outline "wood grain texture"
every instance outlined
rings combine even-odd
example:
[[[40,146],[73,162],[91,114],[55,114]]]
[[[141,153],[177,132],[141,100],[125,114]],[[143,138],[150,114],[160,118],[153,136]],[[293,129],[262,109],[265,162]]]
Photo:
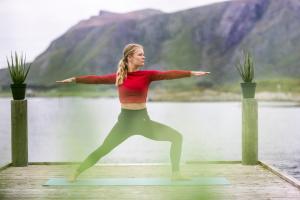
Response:
[[[27,100],[11,100],[11,137],[12,159],[12,165],[15,166],[27,166],[28,164],[28,136],[27,131],[28,133],[27,126]]]
[[[257,101],[254,99],[249,99],[251,98],[247,99],[243,99],[242,102],[242,164],[247,165],[256,165],[258,161],[258,112]]]
[[[41,186],[50,178],[62,178],[68,176],[75,168],[78,164],[68,165],[30,165],[27,167],[9,167],[0,172],[0,199],[6,200],[11,199],[30,199],[34,200],[39,199],[98,199],[159,199],[164,200],[169,199],[188,200],[197,199],[269,199],[300,199],[300,190],[262,166],[260,165],[242,165],[241,163],[231,164],[211,164],[206,163],[202,164],[183,164],[181,168],[184,175],[192,177],[226,177],[229,181],[231,185],[205,186],[78,186],[74,187],[60,186]],[[79,179],[90,178],[116,178],[135,177],[139,178],[152,177],[170,177],[170,165],[102,165],[100,164],[92,167],[80,175]]]

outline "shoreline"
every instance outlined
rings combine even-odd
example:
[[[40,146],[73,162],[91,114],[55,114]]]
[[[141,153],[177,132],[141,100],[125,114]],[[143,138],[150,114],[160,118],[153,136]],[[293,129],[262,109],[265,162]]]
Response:
[[[242,97],[240,93],[226,92],[212,90],[194,91],[166,91],[157,90],[153,91],[149,91],[148,98],[148,102],[160,102],[164,101],[173,102],[204,102],[237,101],[241,101]],[[70,91],[64,92],[54,91],[38,92],[26,91],[26,97],[46,97],[50,98],[55,97],[72,97],[95,98],[101,98],[99,97],[108,98],[118,98],[116,91]],[[255,99],[259,101],[276,101],[281,102],[286,101],[300,103],[300,94],[296,93],[286,92],[275,92],[264,91],[260,92],[256,92]],[[12,97],[11,91],[7,91],[3,92],[0,92],[0,98],[5,97]]]
[[[227,102],[234,101],[239,101],[243,100],[241,92],[236,92],[224,90],[219,90],[203,89],[205,90],[182,91],[168,92],[164,90],[158,90],[149,93],[150,100],[157,101],[177,101],[198,102],[212,102],[229,101]],[[300,104],[300,93],[293,92],[282,92],[260,91],[255,92],[255,99],[259,101],[276,101],[281,102],[285,101],[294,102]]]

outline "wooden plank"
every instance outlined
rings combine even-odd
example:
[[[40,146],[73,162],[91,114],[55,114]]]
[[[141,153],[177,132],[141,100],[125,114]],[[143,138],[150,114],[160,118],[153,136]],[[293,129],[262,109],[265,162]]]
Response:
[[[41,185],[49,178],[60,178],[65,177],[75,169],[78,164],[68,165],[30,165],[27,167],[9,167],[0,172],[0,200],[15,199],[73,199],[134,199],[205,199],[205,194],[208,199],[300,199],[300,190],[276,175],[261,165],[243,165],[240,163],[233,164],[229,163],[219,164],[208,163],[201,164],[197,164],[182,164],[182,173],[189,177],[205,176],[224,177],[229,180],[230,185],[222,186],[209,186],[177,187],[168,186],[164,187],[156,186],[125,186],[77,187],[75,188],[55,186],[47,187]],[[165,164],[159,165],[104,165],[100,164],[91,168],[81,174],[79,178],[124,177],[166,177],[170,176],[170,166]]]
[[[265,168],[269,170],[278,176],[291,184],[299,189],[300,189],[300,181],[284,172],[273,166],[266,163],[267,162],[259,161],[260,164]]]
[[[13,165],[11,164],[13,163],[9,163],[5,165],[1,167],[0,168],[0,172]]]
[[[201,161],[195,160],[192,160],[184,162],[187,164],[239,164],[242,162],[239,160],[234,160],[224,161],[226,160],[222,161]]]

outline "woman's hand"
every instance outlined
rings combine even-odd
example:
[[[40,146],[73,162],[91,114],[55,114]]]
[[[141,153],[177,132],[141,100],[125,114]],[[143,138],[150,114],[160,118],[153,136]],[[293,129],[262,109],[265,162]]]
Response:
[[[70,83],[75,82],[76,78],[74,77],[68,79],[57,81],[55,82],[59,83]]]
[[[201,76],[210,74],[210,72],[198,71],[191,71],[191,75],[194,76]]]

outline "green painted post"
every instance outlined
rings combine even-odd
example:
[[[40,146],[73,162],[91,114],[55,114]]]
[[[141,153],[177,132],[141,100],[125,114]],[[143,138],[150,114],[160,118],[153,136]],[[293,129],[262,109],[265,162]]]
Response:
[[[11,133],[12,133],[11,137],[12,159],[12,165],[17,167],[26,166],[28,165],[28,144],[27,123],[27,100],[11,100]]]
[[[253,98],[244,98],[242,101],[242,164],[245,165],[256,165],[258,162],[258,118],[257,101]]]

